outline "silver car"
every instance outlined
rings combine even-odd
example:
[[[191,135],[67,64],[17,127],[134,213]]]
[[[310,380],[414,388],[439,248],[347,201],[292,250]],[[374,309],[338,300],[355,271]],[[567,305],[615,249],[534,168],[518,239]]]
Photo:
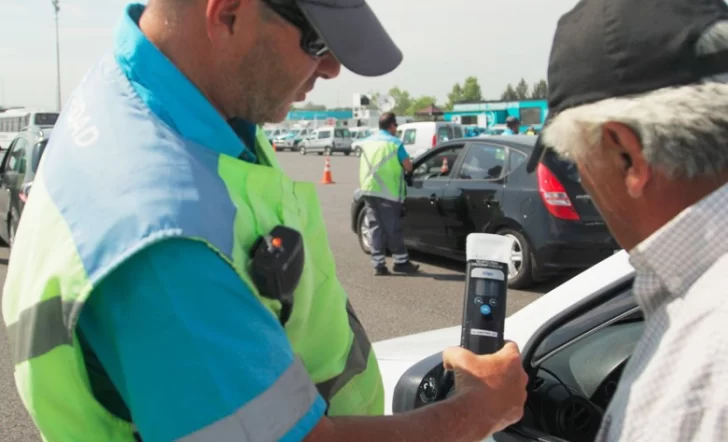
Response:
[[[348,156],[352,151],[352,135],[348,128],[344,127],[322,127],[315,130],[310,137],[302,141],[299,145],[299,154],[304,155],[310,152],[316,152],[320,155],[330,155],[335,152],[341,152]]]

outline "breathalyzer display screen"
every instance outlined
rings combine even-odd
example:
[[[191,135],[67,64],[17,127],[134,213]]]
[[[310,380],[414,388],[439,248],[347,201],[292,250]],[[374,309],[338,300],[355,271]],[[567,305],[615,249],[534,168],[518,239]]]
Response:
[[[500,282],[495,280],[490,279],[474,278],[475,284],[475,295],[481,297],[499,297]]]

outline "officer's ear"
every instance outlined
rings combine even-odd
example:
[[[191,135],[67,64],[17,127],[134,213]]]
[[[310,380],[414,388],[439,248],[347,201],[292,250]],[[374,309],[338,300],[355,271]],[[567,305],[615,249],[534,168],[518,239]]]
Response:
[[[208,34],[213,41],[217,43],[227,43],[232,37],[239,44],[241,35],[252,35],[253,33],[248,31],[254,26],[255,19],[258,15],[258,4],[253,0],[208,0],[206,8],[206,18]]]

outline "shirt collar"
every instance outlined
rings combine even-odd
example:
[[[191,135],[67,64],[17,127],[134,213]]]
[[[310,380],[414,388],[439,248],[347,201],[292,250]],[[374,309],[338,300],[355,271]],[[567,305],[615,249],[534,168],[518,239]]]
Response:
[[[147,106],[163,121],[185,138],[223,154],[244,159],[251,162],[257,161],[253,148],[247,148],[243,140],[254,146],[256,125],[240,120],[227,122],[193,83],[158,49],[147,39],[138,26],[138,22],[145,8],[143,4],[129,4],[116,28],[115,37],[115,57],[122,70]]]
[[[630,251],[630,262],[637,272],[633,291],[637,301],[646,313],[650,313],[672,299],[683,295],[717,259],[728,251],[728,237],[724,233],[728,224],[728,183],[693,205],[687,208]]]

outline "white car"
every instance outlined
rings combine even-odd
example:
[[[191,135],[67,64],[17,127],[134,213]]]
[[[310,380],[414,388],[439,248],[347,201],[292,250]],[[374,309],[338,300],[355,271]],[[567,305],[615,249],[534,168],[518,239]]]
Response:
[[[507,318],[505,328],[505,338],[516,342],[521,350],[525,368],[531,378],[526,410],[521,421],[487,440],[497,442],[538,441],[585,441],[594,439],[601,423],[602,415],[616,388],[622,371],[642,334],[643,316],[632,295],[634,270],[628,261],[628,252],[621,251],[578,275]],[[452,392],[452,379],[443,372],[440,352],[447,347],[460,345],[461,327],[456,326],[373,343],[383,376],[386,398],[386,414],[412,410],[443,399]]]

